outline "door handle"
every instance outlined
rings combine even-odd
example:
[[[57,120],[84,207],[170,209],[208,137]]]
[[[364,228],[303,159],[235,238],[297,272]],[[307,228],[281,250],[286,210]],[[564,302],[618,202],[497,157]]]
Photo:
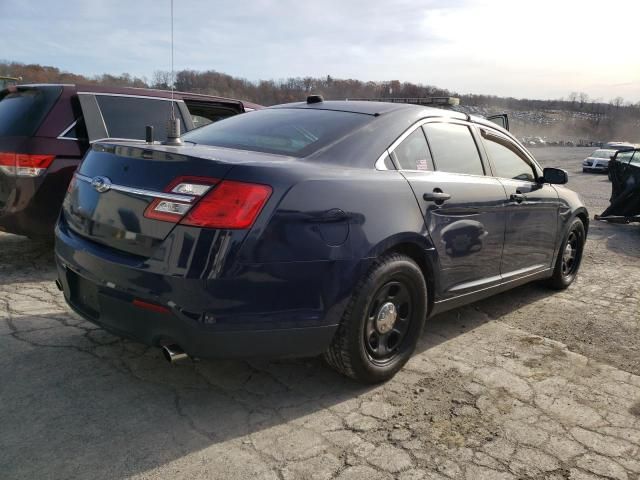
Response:
[[[438,189],[434,189],[434,192],[423,193],[423,200],[428,201],[432,201],[437,204],[441,204],[450,199],[451,195],[443,192]]]
[[[515,193],[510,195],[510,199],[511,201],[515,201],[517,203],[521,203],[525,200],[525,196],[523,194],[519,193]]]

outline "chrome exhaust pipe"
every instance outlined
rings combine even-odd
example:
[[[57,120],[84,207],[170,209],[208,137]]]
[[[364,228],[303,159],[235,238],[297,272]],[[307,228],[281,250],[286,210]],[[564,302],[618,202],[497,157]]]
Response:
[[[173,364],[178,362],[183,361],[190,357],[177,345],[164,345],[161,347],[164,358],[170,363]]]

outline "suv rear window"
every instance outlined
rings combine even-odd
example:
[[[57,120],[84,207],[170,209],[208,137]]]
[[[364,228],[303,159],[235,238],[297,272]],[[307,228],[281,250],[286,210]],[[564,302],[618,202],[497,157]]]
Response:
[[[0,136],[29,136],[33,135],[51,109],[62,92],[62,87],[20,87],[17,91],[13,92],[6,90],[0,93]]]
[[[159,139],[166,138],[169,121],[171,117],[171,100],[132,97],[124,96],[96,94],[96,98],[102,114],[109,137],[127,139],[145,139],[145,126],[150,125],[154,127],[155,137]],[[185,124],[177,104],[175,104],[175,116],[180,119],[183,129]]]
[[[196,143],[237,149],[303,157],[307,156],[330,144],[370,121],[372,116],[356,113],[315,109],[278,108],[254,111],[222,120],[184,135],[183,140]]]

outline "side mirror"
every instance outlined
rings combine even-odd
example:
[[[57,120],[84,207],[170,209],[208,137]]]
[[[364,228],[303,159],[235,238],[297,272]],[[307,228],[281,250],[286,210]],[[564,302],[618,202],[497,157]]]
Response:
[[[568,174],[566,170],[551,167],[543,168],[543,176],[541,180],[545,183],[562,185],[568,183]]]

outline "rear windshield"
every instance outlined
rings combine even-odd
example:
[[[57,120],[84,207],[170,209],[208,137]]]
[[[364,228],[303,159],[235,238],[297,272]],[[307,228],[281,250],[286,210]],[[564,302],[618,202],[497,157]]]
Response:
[[[62,91],[62,87],[46,87],[42,88],[21,88],[16,92],[10,92],[6,90],[0,93],[0,136],[30,136],[34,134],[56,101]]]
[[[280,108],[260,110],[234,116],[190,132],[182,137],[186,141],[215,146],[301,157],[307,156],[343,137],[371,120],[372,116],[363,114],[315,109],[293,109]]]

